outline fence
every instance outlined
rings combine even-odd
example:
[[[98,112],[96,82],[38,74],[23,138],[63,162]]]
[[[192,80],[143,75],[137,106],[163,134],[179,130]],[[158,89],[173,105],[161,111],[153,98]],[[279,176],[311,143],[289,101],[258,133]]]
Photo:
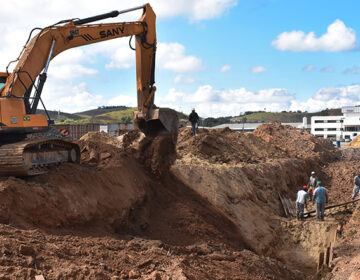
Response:
[[[73,140],[79,139],[84,135],[89,132],[94,131],[103,131],[113,136],[119,136],[121,133],[121,131],[134,129],[134,128],[133,124],[116,123],[112,123],[110,124],[105,125],[95,124],[91,124],[69,125],[54,125],[54,128],[59,129],[65,129],[69,131],[69,138]]]

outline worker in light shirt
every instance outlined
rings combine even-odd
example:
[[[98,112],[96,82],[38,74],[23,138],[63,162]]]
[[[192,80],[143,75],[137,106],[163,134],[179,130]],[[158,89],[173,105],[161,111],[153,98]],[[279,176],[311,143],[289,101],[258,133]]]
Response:
[[[296,212],[297,220],[304,220],[304,208],[305,210],[306,203],[308,196],[307,189],[308,191],[307,186],[303,186],[303,188],[297,192],[296,208]]]

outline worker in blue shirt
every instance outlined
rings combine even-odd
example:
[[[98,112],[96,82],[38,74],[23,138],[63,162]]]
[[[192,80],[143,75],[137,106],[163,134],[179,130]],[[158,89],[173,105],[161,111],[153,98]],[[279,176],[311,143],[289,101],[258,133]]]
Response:
[[[316,204],[316,209],[317,221],[324,220],[324,217],[325,205],[328,201],[328,192],[326,188],[322,186],[321,180],[317,182],[317,187],[314,192],[313,197]]]

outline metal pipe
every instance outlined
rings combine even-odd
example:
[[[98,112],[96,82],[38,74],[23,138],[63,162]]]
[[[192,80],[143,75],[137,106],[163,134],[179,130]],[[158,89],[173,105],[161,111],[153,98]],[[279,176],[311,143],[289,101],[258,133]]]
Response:
[[[355,202],[360,201],[360,199],[356,199],[351,201],[338,204],[326,206],[325,208],[326,209],[324,210],[329,209],[342,206],[350,204]],[[312,211],[305,212],[304,215],[308,215],[312,213],[314,213],[317,211],[315,210],[310,210]]]
[[[57,40],[53,39],[49,54],[44,70],[43,74],[44,73],[48,73],[47,72],[49,65],[52,55],[55,45],[56,41]]]

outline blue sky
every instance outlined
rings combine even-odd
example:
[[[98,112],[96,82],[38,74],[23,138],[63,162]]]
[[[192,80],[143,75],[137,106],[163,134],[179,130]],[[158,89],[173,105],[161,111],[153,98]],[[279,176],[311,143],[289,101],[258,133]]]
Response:
[[[156,72],[156,103],[160,106],[167,106],[186,112],[195,107],[203,117],[235,115],[245,111],[265,109],[269,111],[296,110],[316,111],[327,108],[360,104],[360,64],[357,60],[358,56],[360,23],[358,13],[360,6],[359,1],[257,0],[199,0],[195,1],[181,0],[157,0],[150,2],[157,14],[158,58]],[[54,59],[49,69],[49,81],[44,90],[44,99],[49,109],[75,112],[103,105],[136,105],[135,59],[133,54],[128,48],[128,38],[102,44],[71,50]],[[85,17],[116,9],[120,10],[144,3],[139,1],[122,1],[120,8],[118,0],[105,1],[101,8],[96,1],[67,1],[69,5],[49,4],[40,12],[34,8],[37,4],[48,3],[41,0],[35,0],[32,6],[24,0],[11,4],[7,3],[0,13],[0,30],[5,35],[0,41],[0,67],[5,70],[6,62],[16,57],[26,39],[27,32],[36,25],[45,26],[60,19],[74,16]],[[138,15],[130,17],[117,17],[116,21],[135,20]],[[35,17],[26,15],[30,9],[39,14]],[[86,10],[79,8],[86,4]],[[14,17],[6,16],[13,13]]]

